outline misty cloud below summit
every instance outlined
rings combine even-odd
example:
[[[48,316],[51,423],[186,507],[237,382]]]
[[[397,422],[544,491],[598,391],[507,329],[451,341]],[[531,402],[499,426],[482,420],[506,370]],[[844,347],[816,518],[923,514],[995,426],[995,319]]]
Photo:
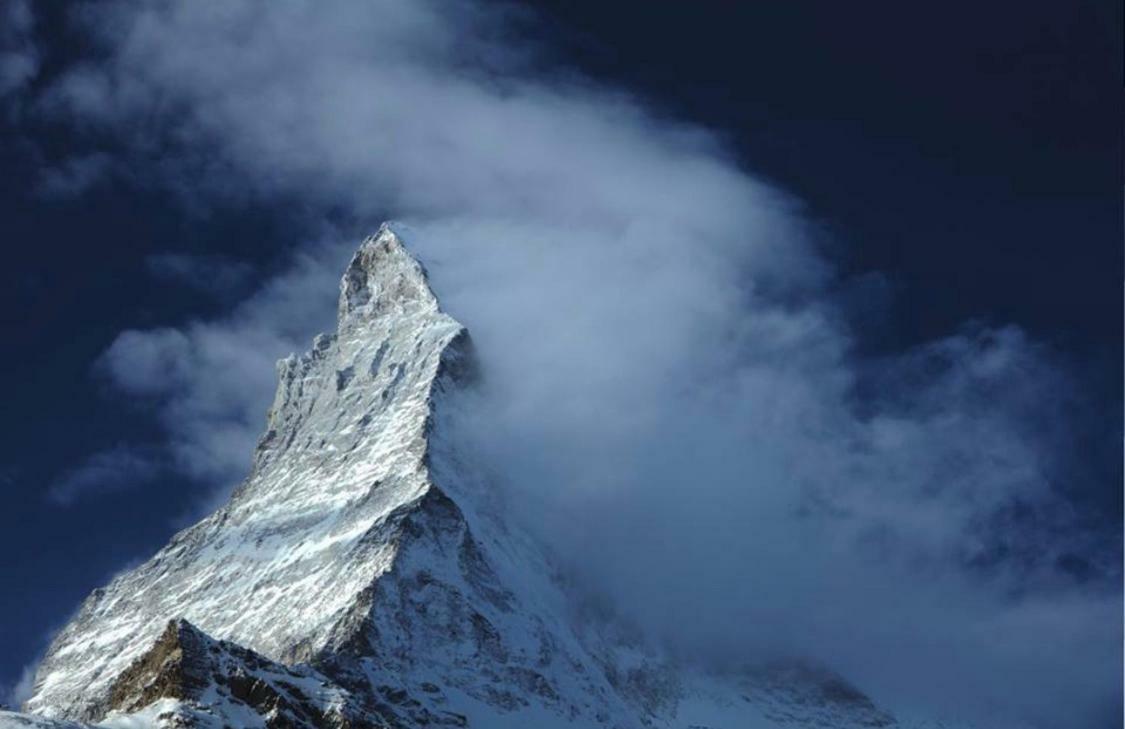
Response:
[[[228,487],[244,473],[274,386],[274,361],[332,326],[338,276],[356,241],[352,231],[374,226],[388,209],[405,221],[406,240],[426,262],[442,304],[470,329],[482,360],[483,384],[459,400],[450,424],[478,454],[512,511],[553,546],[577,582],[690,659],[726,665],[781,655],[809,656],[836,668],[889,706],[935,706],[1003,726],[1089,725],[1118,711],[1120,627],[1116,576],[1053,483],[1061,467],[1054,422],[1065,416],[1069,381],[1047,351],[1014,328],[967,327],[945,339],[877,363],[859,359],[834,291],[838,277],[816,250],[823,234],[798,202],[741,170],[708,131],[655,117],[626,94],[541,68],[534,50],[497,45],[505,20],[473,6],[394,2],[172,4],[118,2],[86,9],[82,20],[103,55],[65,75],[35,101],[39,113],[116,136],[128,149],[121,174],[178,191],[194,206],[242,199],[296,201],[326,234],[295,254],[293,266],[216,320],[120,334],[97,368],[122,392],[156,404],[174,464],[205,483]],[[1094,576],[1080,581],[1062,567],[1080,553]]]

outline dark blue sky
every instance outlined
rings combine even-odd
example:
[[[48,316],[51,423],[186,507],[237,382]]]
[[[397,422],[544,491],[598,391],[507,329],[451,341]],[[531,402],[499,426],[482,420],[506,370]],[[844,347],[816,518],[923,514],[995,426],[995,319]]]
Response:
[[[1018,324],[1049,346],[1077,372],[1086,393],[1071,441],[1084,467],[1069,475],[1076,501],[1116,532],[1121,514],[1121,279],[1122,273],[1121,8],[1115,3],[881,3],[863,8],[832,2],[756,3],[706,2],[644,4],[584,2],[534,3],[542,13],[523,29],[554,50],[543,62],[547,74],[569,65],[642,95],[668,115],[715,127],[728,137],[744,165],[796,194],[831,232],[825,245],[847,274],[882,273],[882,285],[844,287],[863,347],[872,352],[892,351],[951,332],[968,320]],[[171,475],[154,488],[125,492],[63,508],[45,498],[47,485],[97,450],[155,438],[152,413],[108,390],[92,372],[93,363],[119,332],[219,313],[278,266],[304,233],[298,216],[282,206],[241,205],[197,215],[164,194],[109,180],[74,199],[44,197],[35,186],[43,162],[90,144],[83,132],[8,115],[1,122],[0,230],[7,261],[2,271],[6,429],[0,444],[0,481],[4,494],[0,555],[0,684],[11,684],[85,595],[118,569],[158,549],[199,497],[198,488]],[[254,266],[243,287],[218,296],[151,275],[147,256],[171,252],[222,255]],[[46,77],[84,52],[65,26],[61,3],[43,3],[38,27]]]

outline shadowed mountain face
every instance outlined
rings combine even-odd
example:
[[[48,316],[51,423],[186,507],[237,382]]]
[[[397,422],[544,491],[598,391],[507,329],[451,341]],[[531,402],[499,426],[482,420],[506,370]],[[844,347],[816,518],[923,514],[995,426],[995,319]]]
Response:
[[[836,675],[795,664],[713,676],[676,664],[606,619],[578,616],[543,552],[504,520],[483,479],[440,425],[452,389],[471,386],[476,371],[466,330],[441,310],[420,264],[410,256],[392,227],[385,226],[360,247],[342,279],[337,332],[317,337],[309,353],[279,362],[279,385],[249,478],[217,512],[179,534],[152,559],[94,592],[56,639],[41,665],[24,715],[0,714],[0,726],[68,726],[70,722],[131,721],[150,726],[384,727],[666,727],[895,726],[897,721]]]

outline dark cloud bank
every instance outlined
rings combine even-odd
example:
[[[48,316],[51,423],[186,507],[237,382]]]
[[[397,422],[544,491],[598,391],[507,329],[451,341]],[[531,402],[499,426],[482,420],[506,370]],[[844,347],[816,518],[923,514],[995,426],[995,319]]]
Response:
[[[98,163],[104,173],[176,190],[193,208],[251,198],[301,206],[322,233],[294,254],[292,265],[218,319],[171,328],[123,332],[98,363],[98,371],[125,394],[156,403],[169,445],[157,460],[121,445],[66,476],[52,491],[64,503],[113,486],[105,470],[174,468],[226,488],[244,473],[274,385],[274,361],[331,327],[337,278],[361,231],[389,213],[405,223],[408,241],[427,263],[442,302],[474,333],[487,377],[480,391],[462,396],[453,424],[491,470],[517,517],[551,542],[577,582],[688,658],[721,665],[776,655],[811,655],[845,674],[886,704],[972,718],[990,727],[1106,727],[1120,718],[1121,608],[1116,548],[1103,543],[1065,493],[1074,457],[1069,421],[1082,396],[1054,356],[1016,329],[973,326],[914,350],[875,361],[859,358],[839,300],[840,279],[816,251],[822,235],[798,202],[741,170],[707,130],[656,118],[630,95],[543,66],[533,50],[514,42],[504,8],[401,0],[343,2],[109,3],[78,7],[75,20],[100,51],[30,99],[34,114],[79,128],[126,150]],[[187,280],[247,279],[246,269],[170,258],[152,262],[155,273]],[[29,45],[17,61],[4,61],[4,85],[18,88],[35,64]]]

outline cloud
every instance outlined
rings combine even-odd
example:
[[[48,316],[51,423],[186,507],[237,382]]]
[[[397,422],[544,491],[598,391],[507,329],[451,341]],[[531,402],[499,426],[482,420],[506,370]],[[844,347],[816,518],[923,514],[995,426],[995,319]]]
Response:
[[[55,166],[44,168],[36,184],[36,191],[45,198],[65,198],[79,196],[101,181],[112,171],[113,163],[111,156],[101,152],[93,152],[64,160]]]
[[[19,91],[28,84],[38,71],[40,64],[40,56],[33,37],[34,19],[30,4],[25,0],[10,0],[0,6],[0,97]]]
[[[311,245],[296,257],[289,270],[266,283],[219,321],[192,323],[182,328],[165,328],[142,331],[130,330],[120,333],[96,363],[97,372],[123,393],[143,403],[155,405],[168,436],[168,455],[182,474],[227,490],[245,475],[276,384],[275,362],[284,355],[307,348],[309,333],[331,326],[335,310],[335,290],[348,253],[342,246]],[[185,269],[192,277],[200,272],[200,262],[193,259]],[[173,267],[178,276],[184,269],[178,259]],[[160,259],[162,266],[168,267],[168,259]]]
[[[216,297],[225,298],[236,295],[245,291],[254,273],[253,267],[247,263],[216,255],[199,255],[171,253],[149,255],[145,262],[150,273],[161,280],[177,283],[190,288]]]
[[[0,708],[7,706],[14,710],[22,705],[32,694],[37,662],[25,666],[21,671],[16,683],[10,686],[0,686]]]
[[[550,543],[582,585],[687,658],[720,665],[783,653],[812,656],[838,668],[891,706],[926,706],[970,714],[992,726],[1092,726],[1120,709],[1120,552],[1088,531],[1065,493],[1075,387],[1050,352],[1017,329],[973,326],[921,347],[875,360],[859,357],[842,303],[877,292],[870,283],[842,282],[817,252],[823,235],[799,202],[739,169],[716,136],[689,124],[657,117],[634,98],[559,69],[514,40],[502,6],[392,1],[267,4],[248,0],[226,4],[108,2],[79,16],[101,53],[65,74],[35,104],[41,113],[117,135],[133,179],[176,191],[193,205],[254,199],[305,210],[317,235],[295,255],[292,266],[222,317],[178,327],[121,333],[98,367],[122,392],[156,402],[176,467],[205,482],[231,483],[245,471],[273,389],[273,362],[331,325],[336,281],[356,231],[391,213],[406,221],[446,307],[474,332],[486,377],[481,389],[452,404],[447,428],[481,459],[521,520]]]
[[[48,499],[61,506],[69,506],[80,500],[111,492],[122,491],[143,486],[160,474],[162,466],[156,457],[143,449],[126,445],[120,445],[95,454],[77,467],[67,471],[49,485],[47,492]]]

